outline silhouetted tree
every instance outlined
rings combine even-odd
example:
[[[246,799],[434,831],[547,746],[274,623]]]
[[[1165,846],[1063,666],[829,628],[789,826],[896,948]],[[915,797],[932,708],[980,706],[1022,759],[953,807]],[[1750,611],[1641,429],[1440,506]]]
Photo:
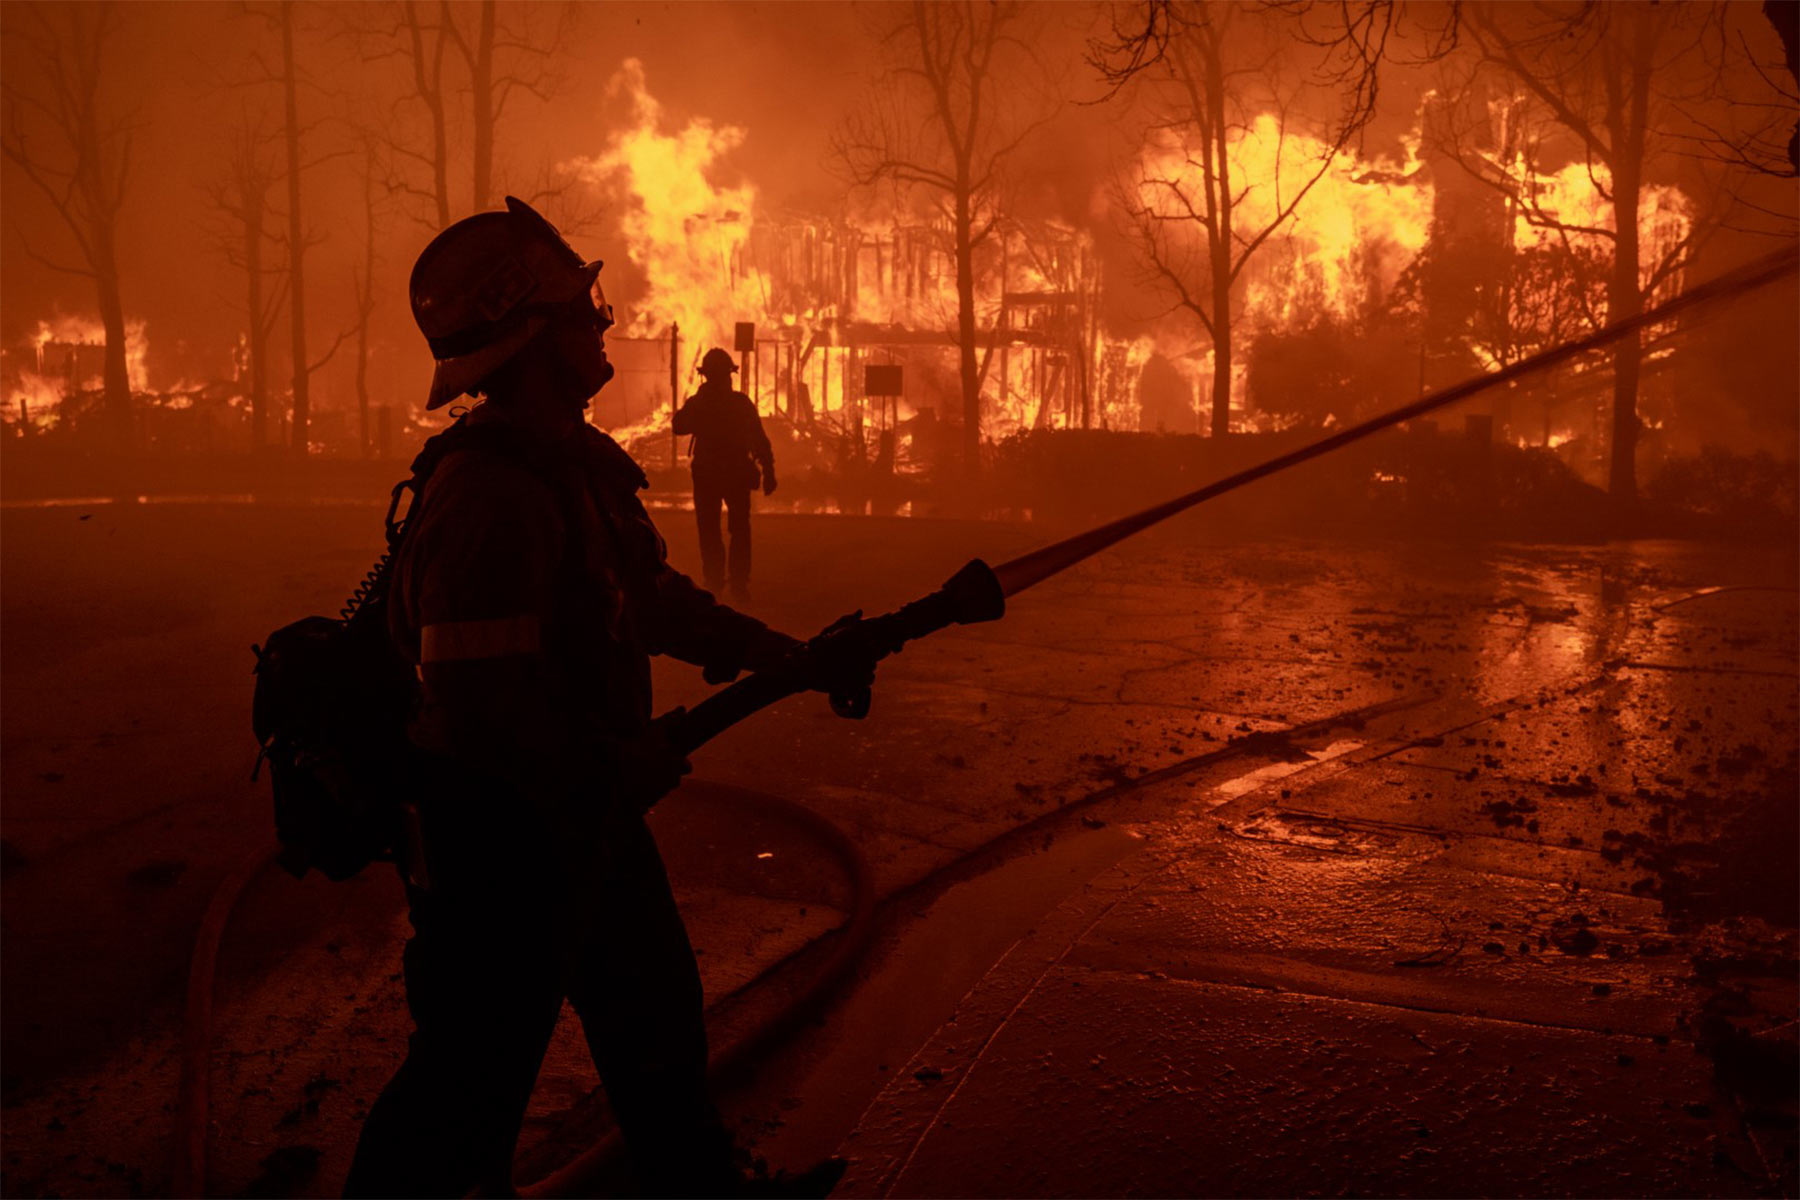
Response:
[[[244,115],[232,133],[220,175],[204,188],[214,208],[226,222],[215,238],[229,265],[242,272],[245,289],[247,394],[251,412],[251,445],[256,450],[266,445],[269,403],[270,341],[286,297],[287,279],[283,265],[269,262],[266,250],[279,239],[271,225],[278,216],[270,208],[270,193],[280,179],[276,148],[279,131],[271,128],[264,117]]]
[[[285,145],[287,165],[288,217],[287,259],[290,303],[292,451],[304,457],[309,449],[311,367],[308,362],[304,263],[307,240],[303,219],[301,146],[303,134],[299,119],[297,67],[295,58],[293,0],[282,0],[278,7],[281,42],[281,82],[285,117]]]
[[[25,81],[9,78],[1,86],[6,108],[0,147],[50,203],[75,243],[81,265],[54,260],[36,250],[30,238],[22,239],[26,253],[53,269],[93,280],[104,336],[103,401],[114,441],[123,448],[132,442],[132,409],[126,346],[126,332],[116,242],[130,174],[133,126],[129,118],[116,112],[102,95],[108,46],[120,32],[119,10],[108,4],[78,5],[20,5],[8,21],[8,33],[27,42],[40,73]]]
[[[981,370],[977,362],[976,255],[1001,220],[1000,192],[1011,156],[1046,121],[1049,107],[1038,89],[1042,71],[1026,39],[1027,9],[1012,0],[917,0],[882,35],[896,57],[892,69],[878,82],[866,106],[847,120],[833,137],[833,155],[855,186],[886,184],[931,195],[947,220],[956,278],[959,375],[963,404],[963,451],[966,471],[972,476],[980,466]]]
[[[429,173],[428,186],[405,181],[406,169],[397,170],[390,186],[430,201],[434,229],[446,227],[457,216],[487,208],[496,193],[495,146],[508,103],[520,91],[547,100],[558,82],[551,62],[568,35],[577,10],[567,5],[497,4],[495,0],[460,3],[443,0],[402,0],[390,10],[352,11],[356,32],[370,61],[402,57],[408,66],[406,100],[423,111],[426,136],[390,126],[381,128],[380,137],[394,164],[408,163]],[[459,94],[467,99],[469,202],[465,208],[452,197],[452,183],[459,151],[455,106]]]
[[[1550,231],[1567,251],[1564,268],[1580,274],[1594,259],[1578,247],[1597,241],[1607,244],[1604,321],[1618,321],[1640,313],[1647,295],[1678,277],[1706,235],[1716,229],[1719,213],[1689,212],[1685,234],[1648,248],[1642,235],[1652,167],[1681,120],[1675,107],[1707,82],[1699,51],[1708,14],[1704,7],[1636,4],[1561,6],[1481,5],[1466,8],[1464,27],[1478,60],[1475,72],[1499,73],[1522,97],[1504,118],[1511,127],[1503,137],[1456,135],[1459,161],[1479,178],[1502,191],[1527,222]],[[1637,408],[1643,345],[1635,334],[1614,343],[1609,491],[1617,503],[1629,504],[1637,497],[1636,454],[1640,428]],[[1537,184],[1547,160],[1565,148],[1586,165],[1586,175],[1605,204],[1606,221],[1558,209]],[[1473,114],[1473,126],[1486,126],[1490,113]]]
[[[1719,86],[1696,103],[1683,106],[1684,114],[1698,129],[1697,140],[1704,150],[1722,161],[1758,174],[1781,178],[1800,177],[1800,65],[1800,5],[1791,0],[1765,0],[1754,17],[1746,4],[1721,3],[1713,5],[1704,46]],[[1774,33],[1777,46],[1759,54],[1751,39],[1763,35],[1765,29]]]
[[[331,359],[352,331],[348,328],[339,332],[328,350],[317,361],[309,358],[307,312],[306,251],[323,239],[310,230],[305,219],[302,187],[305,169],[337,155],[337,151],[308,160],[305,147],[314,126],[301,123],[298,93],[304,77],[296,47],[297,25],[294,0],[281,0],[271,8],[250,10],[279,36],[278,66],[270,67],[259,56],[254,57],[263,81],[280,87],[283,115],[281,133],[285,162],[286,200],[286,273],[290,336],[291,451],[302,458],[310,452],[311,377]]]
[[[1140,157],[1115,191],[1148,275],[1206,330],[1213,347],[1210,429],[1214,437],[1228,434],[1234,355],[1233,291],[1250,261],[1292,217],[1347,143],[1371,120],[1379,92],[1379,71],[1402,15],[1399,4],[1289,5],[1285,10],[1225,3],[1179,4],[1169,0],[1146,0],[1117,11],[1109,37],[1093,43],[1089,58],[1113,96],[1129,87],[1143,93],[1150,109]],[[1274,178],[1238,178],[1237,147],[1256,118],[1267,113],[1278,122]],[[1335,105],[1338,114],[1310,128],[1319,150],[1289,170],[1281,149],[1301,131],[1303,109],[1328,110]],[[1295,69],[1293,39],[1320,49],[1310,78]],[[1454,39],[1454,19],[1440,26],[1427,53],[1441,53]],[[1302,105],[1302,99],[1321,89],[1332,99]],[[1271,197],[1266,203],[1245,204],[1254,191]]]
[[[364,136],[362,187],[364,239],[362,262],[354,275],[356,356],[355,385],[358,405],[360,450],[365,458],[371,453],[370,402],[368,387],[369,337],[373,315],[377,307],[374,276],[377,263],[378,207],[382,186],[377,178],[377,160],[372,140]]]

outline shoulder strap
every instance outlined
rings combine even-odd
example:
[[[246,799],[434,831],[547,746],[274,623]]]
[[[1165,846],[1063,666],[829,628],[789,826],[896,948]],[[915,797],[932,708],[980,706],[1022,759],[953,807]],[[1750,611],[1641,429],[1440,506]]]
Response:
[[[551,475],[543,453],[531,445],[524,435],[501,424],[471,424],[465,412],[447,428],[427,440],[411,464],[411,475],[394,486],[386,520],[387,539],[390,551],[397,549],[412,515],[431,477],[448,457],[463,450],[477,450],[499,454],[549,484]],[[412,493],[403,515],[400,511],[402,495]]]
[[[385,590],[391,560],[398,550],[430,478],[449,456],[466,449],[505,456],[547,485],[569,526],[572,559],[577,559],[581,525],[576,497],[542,450],[518,432],[500,424],[470,424],[465,413],[448,428],[428,439],[412,463],[411,475],[394,486],[385,522],[388,552],[370,574],[352,609]],[[636,492],[648,488],[648,476],[630,454],[608,435],[592,426],[584,426],[579,444],[579,465],[585,474],[616,495],[636,503]],[[402,511],[402,498],[408,491],[412,494]]]
[[[465,413],[445,430],[429,438],[411,464],[411,474],[393,486],[384,520],[386,550],[362,579],[340,611],[340,620],[347,625],[375,611],[385,600],[390,586],[396,556],[431,475],[452,452],[471,444]],[[402,508],[403,497],[410,492],[411,496]]]
[[[583,435],[584,465],[608,487],[631,496],[649,486],[647,475],[635,459],[609,435],[591,426],[586,426]]]

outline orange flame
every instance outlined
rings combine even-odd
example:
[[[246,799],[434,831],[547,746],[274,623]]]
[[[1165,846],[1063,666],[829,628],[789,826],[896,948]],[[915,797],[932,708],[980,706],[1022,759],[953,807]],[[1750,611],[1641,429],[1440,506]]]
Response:
[[[953,394],[925,398],[929,386],[955,393],[956,274],[944,219],[909,210],[892,198],[864,197],[837,218],[772,218],[760,209],[754,184],[716,182],[727,158],[750,137],[745,129],[696,117],[676,129],[647,87],[643,64],[631,58],[608,85],[631,116],[597,155],[570,163],[574,174],[622,199],[621,232],[646,284],[621,324],[624,336],[661,339],[679,322],[683,357],[677,387],[690,390],[698,357],[710,346],[732,346],[734,322],[754,321],[762,347],[779,344],[756,378],[738,377],[766,415],[777,411],[805,383],[813,412],[852,430],[885,423],[878,406],[861,398],[858,369],[893,354],[936,376],[890,410],[902,420],[936,400],[949,420],[961,409]],[[1248,344],[1260,333],[1292,329],[1322,316],[1345,323],[1377,310],[1430,238],[1435,198],[1415,131],[1395,158],[1367,158],[1282,127],[1268,114],[1231,135],[1237,228],[1249,237],[1271,224],[1306,180],[1319,178],[1244,269],[1234,298],[1233,428],[1276,429],[1277,416],[1246,410]],[[1080,422],[1073,398],[1079,382],[1086,420],[1096,427],[1130,430],[1139,427],[1138,378],[1152,354],[1161,353],[1201,399],[1211,375],[1212,350],[1203,336],[1171,325],[1144,336],[1120,338],[1093,319],[1105,287],[1089,234],[1069,226],[1000,224],[979,255],[976,294],[985,438]],[[1545,207],[1604,228],[1611,214],[1596,182],[1577,165],[1533,180]],[[1672,187],[1648,188],[1643,223],[1648,260],[1686,235],[1691,219],[1686,199]],[[1173,140],[1143,152],[1141,178],[1184,178],[1198,195],[1196,169]],[[658,411],[615,433],[626,439],[667,431],[666,414]],[[1515,244],[1530,245],[1550,235],[1521,221]],[[1141,198],[1154,206],[1173,202],[1147,188]]]
[[[697,118],[678,131],[667,133],[661,105],[647,90],[643,64],[628,58],[607,86],[610,99],[624,99],[632,116],[630,126],[613,134],[601,154],[569,164],[576,176],[614,192],[627,202],[620,222],[632,261],[645,273],[647,286],[623,323],[622,334],[635,337],[666,337],[671,323],[679,323],[683,345],[694,349],[682,383],[692,384],[692,364],[707,347],[732,345],[733,322],[758,318],[767,299],[767,279],[759,272],[745,269],[743,253],[753,219],[757,190],[751,185],[719,186],[708,178],[724,157],[745,142],[746,130]]]
[[[93,356],[82,356],[80,349],[105,346],[105,332],[101,322],[81,315],[59,315],[39,322],[29,342],[33,352],[32,364],[10,374],[5,386],[5,406],[0,411],[0,419],[12,425],[24,421],[41,430],[57,425],[60,411],[71,391],[95,389],[104,383],[99,369],[84,368],[84,359],[91,363]],[[126,363],[129,385],[134,392],[148,391],[146,321],[130,317],[126,322]]]

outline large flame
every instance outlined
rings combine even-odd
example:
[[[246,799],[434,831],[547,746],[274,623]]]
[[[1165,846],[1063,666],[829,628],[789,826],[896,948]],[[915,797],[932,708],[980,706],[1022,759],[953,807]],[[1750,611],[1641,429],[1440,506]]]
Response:
[[[748,135],[743,128],[695,119],[677,131],[666,131],[661,104],[648,92],[642,62],[628,58],[609,83],[608,98],[625,103],[631,124],[613,134],[600,154],[569,164],[577,176],[599,185],[624,201],[620,221],[631,259],[645,275],[647,289],[632,302],[621,331],[628,337],[666,337],[672,323],[679,324],[683,345],[694,349],[685,365],[690,385],[693,362],[710,346],[731,347],[734,322],[758,320],[769,295],[766,276],[744,267],[743,252],[753,220],[757,189],[750,185],[722,186],[710,179],[723,157],[742,145]]]
[[[37,331],[32,340],[39,352],[39,371],[43,370],[45,350],[55,345],[100,347],[106,345],[104,326],[97,320],[77,315],[59,315],[47,321],[39,321]],[[125,322],[127,373],[130,387],[135,391],[148,390],[146,322],[142,319],[128,318]]]
[[[1274,224],[1275,232],[1249,258],[1233,298],[1233,340],[1238,347],[1232,379],[1233,429],[1273,428],[1273,423],[1245,410],[1247,370],[1243,349],[1257,333],[1301,327],[1322,318],[1351,321],[1379,303],[1425,246],[1430,231],[1434,192],[1419,170],[1417,137],[1405,139],[1401,161],[1367,160],[1347,149],[1335,150],[1317,137],[1286,129],[1274,115],[1265,114],[1228,136],[1227,159],[1231,174],[1233,228],[1241,246]],[[1199,221],[1187,222],[1183,200],[1159,180],[1172,181],[1197,208],[1205,192],[1202,170],[1173,131],[1146,148],[1139,163],[1138,201],[1194,247],[1202,235]],[[1211,378],[1213,353],[1210,348],[1190,353],[1199,380]],[[1204,276],[1188,281],[1189,289],[1204,297],[1211,286]],[[1209,269],[1205,254],[1189,254],[1186,260],[1200,273]],[[1310,187],[1296,205],[1295,196],[1311,181]],[[1282,221],[1279,214],[1291,204],[1293,212]]]
[[[1513,177],[1529,179],[1537,207],[1557,221],[1576,228],[1567,235],[1574,244],[1600,248],[1610,257],[1612,240],[1601,234],[1582,232],[1589,229],[1616,230],[1617,224],[1613,204],[1607,197],[1611,189],[1611,172],[1602,164],[1570,163],[1552,174],[1534,174],[1522,158],[1513,164]],[[1640,285],[1647,285],[1658,266],[1688,235],[1693,219],[1693,204],[1677,187],[1647,184],[1640,194],[1638,220],[1640,247]],[[1521,209],[1515,221],[1515,246],[1550,245],[1561,241],[1563,233],[1532,220],[1530,214]],[[1656,294],[1660,296],[1678,291],[1682,272],[1676,271],[1663,281]]]
[[[9,373],[5,386],[5,404],[0,416],[6,423],[25,423],[45,430],[59,423],[64,403],[76,392],[95,390],[105,385],[98,353],[85,353],[105,346],[105,330],[99,321],[85,316],[60,314],[39,322],[29,341],[33,356],[31,363]],[[125,321],[127,378],[132,392],[148,391],[146,321],[130,317]]]
[[[765,414],[794,414],[802,405],[830,427],[857,437],[935,407],[939,421],[957,421],[961,410],[954,339],[957,305],[951,232],[943,215],[890,194],[857,194],[841,213],[798,216],[761,211],[753,184],[720,182],[728,156],[751,136],[745,129],[696,117],[677,129],[648,89],[642,64],[628,59],[610,82],[610,95],[629,116],[597,155],[572,162],[575,173],[620,200],[620,233],[645,282],[641,296],[625,298],[623,335],[666,340],[671,323],[682,328],[677,387],[691,389],[699,355],[713,345],[732,347],[735,322],[756,323],[759,365],[738,378]],[[1425,249],[1433,227],[1434,193],[1415,132],[1391,158],[1367,158],[1282,127],[1276,116],[1264,114],[1230,136],[1237,230],[1246,238],[1278,223],[1239,277],[1234,296],[1233,428],[1273,429],[1284,419],[1246,409],[1248,349],[1258,335],[1380,319],[1395,285]],[[1210,380],[1213,350],[1205,333],[1173,321],[1124,337],[1096,318],[1106,289],[1124,281],[1104,276],[1088,232],[1049,221],[1026,225],[1001,219],[977,254],[975,298],[985,438],[1082,423],[1129,431],[1140,424],[1139,382],[1153,354],[1163,357],[1200,405]],[[1529,178],[1543,207],[1599,228],[1611,227],[1604,186],[1578,165]],[[1686,199],[1674,188],[1652,187],[1643,204],[1645,262],[1652,263],[1687,234],[1691,217]],[[1145,149],[1139,178],[1176,178],[1196,197],[1201,180],[1177,138]],[[892,404],[863,397],[861,368],[883,362],[908,363],[907,396]],[[618,433],[644,439],[666,430],[666,414],[655,411]],[[1554,235],[1520,218],[1514,245],[1533,246]],[[1144,187],[1139,198],[1168,216],[1175,202],[1165,188]],[[1286,221],[1275,217],[1316,174],[1317,179]],[[1204,272],[1204,258],[1190,256],[1190,268]]]

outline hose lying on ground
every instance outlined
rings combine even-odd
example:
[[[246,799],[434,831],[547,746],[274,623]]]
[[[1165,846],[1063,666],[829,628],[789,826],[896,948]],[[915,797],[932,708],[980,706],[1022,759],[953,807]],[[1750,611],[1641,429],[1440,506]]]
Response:
[[[200,923],[190,959],[185,1007],[179,1091],[178,1128],[172,1195],[179,1197],[204,1196],[206,1181],[206,1155],[210,1118],[209,1076],[212,1008],[218,950],[228,919],[249,882],[280,854],[278,846],[259,849],[233,868],[214,889]]]
[[[250,881],[278,856],[277,847],[266,847],[243,859],[214,889],[200,923],[190,960],[184,1021],[173,1196],[206,1196],[207,1145],[210,1123],[209,1081],[213,1003],[219,945],[232,912]],[[710,1070],[715,1079],[738,1071],[772,1050],[815,1013],[845,979],[871,941],[876,901],[872,871],[860,849],[842,829],[809,808],[779,797],[733,788],[737,798],[763,805],[804,826],[825,842],[843,867],[852,887],[848,918],[830,935],[837,942],[811,982],[793,999],[764,1022],[712,1052]],[[541,1180],[519,1191],[524,1196],[554,1196],[572,1194],[620,1148],[617,1136],[605,1138]],[[776,964],[744,986],[749,987],[780,965]]]
[[[713,1048],[708,1069],[715,1081],[750,1066],[792,1034],[828,1000],[866,950],[874,930],[876,899],[873,876],[866,857],[842,829],[812,810],[786,799],[744,790],[738,795],[776,810],[815,833],[837,856],[851,883],[851,903],[847,919],[829,936],[837,939],[828,958],[800,994],[765,1021],[730,1042]],[[569,1162],[536,1182],[517,1188],[520,1195],[528,1198],[592,1194],[588,1182],[623,1146],[616,1133],[598,1141]],[[775,967],[771,967],[756,978],[765,978]]]

